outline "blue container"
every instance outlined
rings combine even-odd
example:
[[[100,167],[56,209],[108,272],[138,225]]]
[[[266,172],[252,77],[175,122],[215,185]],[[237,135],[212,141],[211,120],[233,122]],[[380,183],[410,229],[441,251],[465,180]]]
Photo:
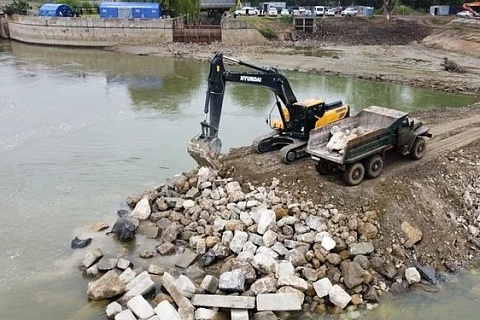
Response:
[[[73,17],[74,15],[73,10],[70,6],[63,4],[45,4],[40,7],[39,12],[39,16],[44,16],[69,17]]]
[[[126,18],[130,19],[135,18],[154,19],[162,17],[162,12],[161,7],[159,3],[147,3],[125,2],[104,2],[99,5],[101,19],[102,18]]]
[[[365,16],[368,17],[373,17],[373,12],[374,8],[372,7],[367,7],[365,11]]]

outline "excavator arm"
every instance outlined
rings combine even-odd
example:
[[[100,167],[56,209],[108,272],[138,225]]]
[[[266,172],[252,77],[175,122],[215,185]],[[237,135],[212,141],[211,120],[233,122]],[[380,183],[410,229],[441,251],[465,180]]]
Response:
[[[243,83],[254,85],[263,86],[271,90],[283,103],[286,108],[290,113],[293,105],[297,100],[287,79],[274,68],[266,68],[260,67],[244,62],[240,60],[225,56],[221,53],[217,53],[211,61],[208,79],[208,85],[204,107],[205,119],[201,123],[201,127],[202,131],[200,135],[192,139],[187,149],[190,155],[201,165],[214,167],[218,167],[217,159],[221,149],[221,141],[218,137],[219,128],[222,111],[226,82]],[[225,70],[224,59],[242,66],[248,67],[258,72],[233,72]],[[280,103],[277,103],[283,126],[287,131],[289,127],[289,123]]]

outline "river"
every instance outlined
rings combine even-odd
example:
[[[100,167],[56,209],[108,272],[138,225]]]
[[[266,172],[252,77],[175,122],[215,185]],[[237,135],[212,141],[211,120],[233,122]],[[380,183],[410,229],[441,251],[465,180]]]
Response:
[[[118,209],[125,208],[125,197],[159,185],[169,177],[196,165],[186,152],[187,141],[200,132],[209,63],[179,59],[129,55],[90,49],[75,49],[34,46],[0,40],[0,190],[1,242],[0,305],[1,319],[105,319],[103,303],[89,303],[86,294],[87,280],[76,267],[86,251],[70,249],[70,242],[76,235],[87,236],[92,234],[88,226],[103,221],[113,225]],[[407,111],[440,107],[463,106],[476,102],[478,98],[439,93],[400,85],[318,75],[285,72],[299,100],[321,96],[328,100],[341,99],[351,104],[353,114],[370,105],[388,106]],[[274,103],[273,94],[264,88],[233,84],[227,88],[220,132],[224,150],[248,144],[256,137],[269,131],[265,121]],[[438,295],[406,297],[394,304],[386,303],[373,312],[389,319],[419,319],[435,311],[435,318],[440,320],[447,310],[451,317],[470,319],[473,313],[454,313],[459,309],[474,310],[475,305],[470,303],[479,298],[480,281],[477,275],[470,275]],[[109,236],[95,237],[91,247],[111,248],[116,245]],[[458,298],[452,303],[444,301],[452,295]]]

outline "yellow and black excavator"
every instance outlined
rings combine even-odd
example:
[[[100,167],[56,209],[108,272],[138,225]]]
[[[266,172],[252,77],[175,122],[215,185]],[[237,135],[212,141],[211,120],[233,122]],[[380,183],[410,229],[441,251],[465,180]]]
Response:
[[[280,150],[281,161],[287,164],[307,155],[306,147],[310,131],[316,127],[320,127],[350,116],[350,108],[340,100],[327,103],[322,99],[312,99],[301,102],[297,100],[287,79],[274,68],[268,67],[260,67],[226,56],[217,52],[211,61],[204,109],[205,119],[201,123],[201,134],[193,138],[188,145],[187,150],[200,166],[219,168],[219,156],[221,148],[221,142],[218,136],[219,127],[223,104],[226,82],[242,83],[266,87],[274,92],[280,119],[269,123],[274,132],[256,139],[253,143],[253,147],[257,152],[262,153],[273,150]],[[257,71],[227,71],[224,64],[225,60]]]
[[[480,17],[480,13],[478,12],[480,9],[480,1],[476,1],[476,2],[465,3],[463,4],[463,8],[468,11],[471,12],[473,17]],[[478,9],[476,10],[472,9],[474,8]]]

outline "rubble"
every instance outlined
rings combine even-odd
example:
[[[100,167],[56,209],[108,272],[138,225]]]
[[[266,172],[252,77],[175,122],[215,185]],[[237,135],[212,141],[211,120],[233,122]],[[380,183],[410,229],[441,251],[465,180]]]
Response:
[[[206,319],[215,315],[220,310],[230,310],[232,319],[247,319],[255,314],[258,318],[262,311],[285,311],[296,313],[313,310],[320,312],[330,309],[347,309],[351,312],[368,302],[375,302],[392,285],[400,282],[406,287],[420,282],[420,275],[432,283],[437,283],[434,268],[419,263],[405,269],[405,251],[423,239],[412,225],[401,225],[408,238],[403,247],[387,253],[374,247],[374,240],[381,236],[375,219],[379,213],[368,209],[346,214],[333,203],[315,203],[298,198],[280,186],[276,178],[265,186],[242,185],[230,178],[223,178],[211,169],[200,168],[174,177],[162,186],[141,196],[130,196],[130,206],[137,209],[141,203],[143,214],[135,213],[143,218],[151,211],[147,219],[139,220],[139,227],[151,223],[158,228],[157,249],[159,255],[179,252],[174,269],[151,263],[147,271],[131,268],[136,263],[123,258],[113,260],[106,258],[100,248],[89,251],[79,265],[84,271],[97,267],[99,279],[89,283],[88,297],[92,299],[117,299],[107,306],[107,314],[117,319],[142,319],[153,313],[160,319]],[[473,213],[478,202],[479,187],[475,186],[465,201]],[[203,270],[200,277],[187,277],[192,266]],[[146,296],[153,291],[161,298],[148,301]],[[151,210],[144,206],[147,200]],[[108,268],[98,266],[105,265],[108,260]]]

